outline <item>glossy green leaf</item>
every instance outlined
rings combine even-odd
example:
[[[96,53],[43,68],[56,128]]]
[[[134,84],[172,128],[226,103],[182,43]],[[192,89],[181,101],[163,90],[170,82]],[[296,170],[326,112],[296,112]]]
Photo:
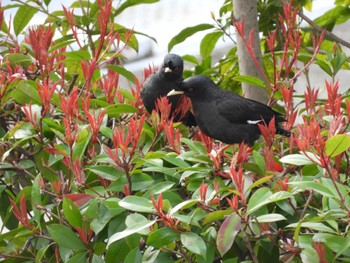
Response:
[[[121,232],[118,232],[114,234],[110,237],[108,241],[107,246],[108,247],[114,242],[124,238],[131,235],[139,232],[150,227],[151,226],[155,223],[156,223],[156,220],[155,220],[144,223],[146,222],[141,222],[133,225],[133,226],[128,228]]]
[[[98,165],[100,166],[96,166],[86,167],[86,169],[100,176],[101,178],[109,180],[114,181],[122,177],[123,176],[125,176],[125,173],[119,169],[118,169],[115,167],[103,165]]]
[[[10,66],[14,67],[17,65],[24,67],[29,67],[34,61],[31,56],[27,55],[29,54],[16,53],[12,53],[10,54],[6,54],[8,55],[4,56],[3,65],[4,67],[7,60],[10,64]]]
[[[257,217],[256,220],[257,222],[262,223],[276,222],[278,221],[287,220],[287,218],[280,214],[272,213],[270,214],[262,215]]]
[[[303,249],[302,250],[300,254],[300,258],[301,258],[303,263],[307,263],[320,262],[319,259],[318,255],[315,249],[308,247]]]
[[[169,214],[170,216],[176,213],[177,211],[191,207],[196,204],[199,200],[199,199],[197,200],[187,200],[182,202],[178,204],[173,208],[171,210]]]
[[[210,29],[214,28],[213,27],[213,25],[209,24],[200,24],[192,27],[188,27],[184,29],[174,37],[171,39],[168,45],[168,52],[170,52],[174,46],[180,43],[181,43],[189,37],[198,32]]]
[[[326,237],[325,243],[327,246],[339,256],[339,255],[343,255],[349,257],[350,257],[350,239],[347,235],[347,237],[337,236],[331,236],[327,238]]]
[[[114,16],[116,16],[123,12],[126,9],[132,6],[138,5],[141,4],[149,4],[159,2],[159,0],[126,0],[118,7],[114,14]]]
[[[339,134],[329,138],[326,142],[325,149],[327,156],[334,157],[346,151],[350,146],[350,136],[348,135],[343,134]]]
[[[216,45],[218,40],[223,36],[223,32],[221,31],[214,31],[216,32],[209,33],[205,35],[200,44],[200,54],[203,59],[205,59],[209,56],[210,56]]]
[[[35,263],[39,263],[43,262],[42,260],[45,255],[45,254],[49,248],[49,247],[53,245],[55,243],[51,243],[51,244],[45,246],[39,249],[36,255],[35,259]]]
[[[252,154],[253,155],[253,159],[256,164],[259,168],[260,172],[260,174],[265,174],[265,169],[266,169],[265,165],[265,161],[263,156],[259,152],[254,150]]]
[[[111,117],[119,117],[120,114],[125,113],[133,113],[137,112],[137,109],[131,105],[125,104],[115,104],[108,106],[106,109],[106,114],[107,114]]]
[[[37,9],[33,8],[28,5],[22,5],[17,11],[14,17],[13,22],[14,31],[17,36],[19,35],[28,24],[33,17],[38,11]]]
[[[204,225],[209,224],[218,220],[222,220],[227,216],[232,214],[232,210],[231,209],[229,210],[220,210],[212,212],[207,214],[203,221],[203,223]]]
[[[135,248],[131,251],[129,253],[126,257],[124,263],[129,263],[142,262],[142,255],[139,248],[137,247]]]
[[[83,129],[78,132],[78,133],[76,141],[73,148],[73,156],[72,154],[73,161],[72,159],[73,163],[77,158],[80,161],[83,157],[88,145],[90,142],[91,135],[88,129]]]
[[[79,252],[77,253],[70,258],[69,259],[67,262],[68,263],[85,263],[87,259],[86,256],[87,256],[87,252]]]
[[[138,223],[144,222],[145,224],[148,223],[148,219],[144,216],[140,214],[136,213],[128,215],[125,221],[126,226],[129,228]],[[143,229],[137,233],[144,235],[147,235],[150,231],[147,227],[146,229]]]
[[[63,204],[62,206],[65,217],[69,223],[69,224],[75,228],[77,227],[82,228],[82,216],[79,209],[75,204],[74,202],[67,198],[64,198],[63,200]]]
[[[219,229],[216,242],[217,248],[221,256],[225,255],[232,246],[237,235],[241,229],[241,218],[235,213],[233,213],[225,219]]]
[[[146,190],[151,187],[154,182],[153,178],[145,173],[141,173],[141,174],[134,175],[131,179],[132,183],[132,190],[135,191],[142,190]],[[125,185],[129,184],[128,183],[126,176],[122,176],[122,177],[114,181],[108,188],[108,190],[115,191],[115,192],[122,191],[123,191]]]
[[[332,70],[327,62],[324,61],[320,59],[316,59],[315,61],[315,65],[316,64],[325,72],[330,76],[334,75],[333,74]]]
[[[273,194],[272,193],[268,188],[264,187],[259,189],[255,192],[254,193],[249,200],[247,210],[247,214],[250,214],[262,207],[267,205],[268,204],[293,197],[293,195],[288,192],[283,191],[277,192]]]
[[[135,83],[135,75],[133,73],[122,67],[114,65],[107,65],[106,68],[110,69],[116,72],[124,77],[128,80],[133,83]]]
[[[167,227],[163,227],[153,231],[149,234],[147,241],[147,245],[152,246],[156,248],[160,248],[164,246],[166,246],[170,243],[175,241],[175,240],[179,239],[180,235],[171,229]]]
[[[172,188],[175,184],[175,183],[167,181],[163,181],[165,182],[161,182],[155,185],[148,191],[147,191],[145,196],[147,195],[149,196],[150,192],[153,195],[157,195],[166,191],[167,191]]]
[[[289,183],[292,187],[296,187],[302,190],[304,190],[309,189],[317,192],[324,196],[333,198],[336,197],[328,188],[321,183],[319,183],[312,181],[307,181],[303,180],[305,181],[301,181],[289,182]]]
[[[77,235],[72,230],[67,227],[63,225],[56,224],[52,224],[47,226],[48,231],[53,240],[60,246],[73,249],[80,249],[85,250],[86,248],[82,242]]]
[[[195,254],[200,255],[205,258],[206,258],[206,246],[203,240],[198,234],[191,232],[186,232],[182,234],[181,234],[180,238],[181,242],[185,248],[186,248],[191,252]]]
[[[11,95],[18,103],[23,104],[36,104],[41,105],[41,99],[37,90],[36,85],[36,84],[30,81],[21,80],[16,87],[16,89],[12,91]],[[34,85],[36,86],[34,88],[33,84]]]
[[[304,155],[300,154],[292,154],[284,156],[279,160],[283,163],[286,163],[296,165],[306,165],[313,164],[313,162],[308,158]]]
[[[120,206],[126,209],[137,212],[154,213],[155,211],[153,205],[151,201],[143,197],[135,196],[127,196],[118,203]]]
[[[249,190],[254,189],[254,188],[263,184],[266,182],[270,181],[273,176],[265,176],[257,180],[249,186],[247,190]]]
[[[296,228],[300,223],[300,227],[303,228],[308,228],[315,231],[318,231],[332,233],[336,233],[336,231],[335,231],[331,228],[322,223],[316,222],[303,222],[299,223],[293,223],[286,226],[286,228]]]
[[[250,76],[241,75],[233,78],[233,80],[240,82],[246,83],[254,86],[259,87],[266,89],[267,89],[267,86],[265,82],[259,78],[258,77]]]

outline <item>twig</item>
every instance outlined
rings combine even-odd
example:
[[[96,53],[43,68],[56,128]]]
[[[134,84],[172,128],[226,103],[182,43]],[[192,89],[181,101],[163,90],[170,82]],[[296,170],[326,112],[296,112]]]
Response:
[[[303,11],[299,11],[299,16],[308,23],[311,27],[315,29],[316,31],[321,32],[325,31],[325,35],[330,38],[346,47],[350,48],[350,43],[346,41],[345,40],[340,38],[331,32],[319,26],[302,12]]]
[[[303,218],[306,212],[307,208],[308,208],[311,201],[312,201],[313,195],[313,191],[311,188],[310,193],[310,194],[305,205],[304,206],[303,210],[301,214],[300,218]]]
[[[243,232],[243,240],[250,253],[252,259],[254,263],[259,263],[259,261],[252,247],[246,232],[244,230]]]

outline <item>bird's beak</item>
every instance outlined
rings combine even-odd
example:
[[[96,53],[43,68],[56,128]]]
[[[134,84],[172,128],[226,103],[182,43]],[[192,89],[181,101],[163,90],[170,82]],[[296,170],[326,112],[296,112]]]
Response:
[[[172,69],[168,67],[165,67],[164,72],[167,73],[171,73],[172,71]]]
[[[170,91],[167,95],[167,96],[171,96],[183,94],[185,93],[182,91],[177,91],[174,89]]]

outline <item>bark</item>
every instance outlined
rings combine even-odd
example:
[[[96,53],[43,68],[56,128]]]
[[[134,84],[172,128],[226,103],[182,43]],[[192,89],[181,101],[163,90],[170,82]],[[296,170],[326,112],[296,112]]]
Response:
[[[254,53],[260,65],[263,65],[260,44],[259,32],[258,25],[257,0],[234,0],[233,2],[234,18],[241,22],[242,19],[244,19],[245,29],[245,35],[248,40],[249,36],[251,30],[253,29],[254,33],[253,41]],[[247,75],[257,77],[264,80],[262,74],[257,67],[254,61],[251,57],[241,37],[237,33],[237,52],[239,64],[240,74],[243,75]],[[245,97],[266,104],[268,100],[267,94],[265,90],[259,87],[256,87],[242,82],[242,86],[243,92]]]

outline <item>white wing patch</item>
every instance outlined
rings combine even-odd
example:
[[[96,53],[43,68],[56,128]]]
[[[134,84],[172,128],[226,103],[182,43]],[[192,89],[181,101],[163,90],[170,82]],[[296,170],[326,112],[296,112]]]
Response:
[[[247,123],[250,124],[256,124],[261,122],[264,120],[247,120]]]

